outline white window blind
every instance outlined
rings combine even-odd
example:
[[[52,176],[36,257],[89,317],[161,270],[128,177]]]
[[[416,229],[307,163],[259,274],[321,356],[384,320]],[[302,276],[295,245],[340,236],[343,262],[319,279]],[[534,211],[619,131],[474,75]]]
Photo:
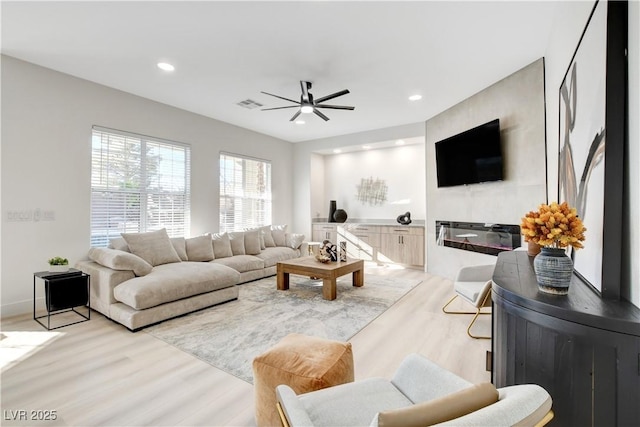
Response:
[[[178,143],[109,129],[94,127],[92,134],[91,211],[91,246],[107,246],[109,238],[119,237],[122,232],[143,232],[166,228],[169,235],[176,237],[188,234],[190,219],[190,146]]]
[[[272,201],[271,188],[271,163],[267,161],[240,156],[232,154],[220,153],[220,231],[239,231],[250,228],[271,224]]]

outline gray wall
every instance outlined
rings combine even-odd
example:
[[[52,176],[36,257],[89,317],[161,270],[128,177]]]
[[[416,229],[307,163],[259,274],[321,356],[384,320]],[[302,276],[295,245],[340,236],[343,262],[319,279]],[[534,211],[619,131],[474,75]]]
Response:
[[[65,256],[73,263],[85,257],[89,248],[90,166],[91,127],[97,125],[158,137],[190,144],[192,149],[192,166],[191,235],[217,231],[219,226],[219,183],[218,158],[220,150],[272,160],[273,206],[273,222],[292,224],[292,144],[212,119],[152,101],[8,57],[2,55],[2,123],[1,192],[2,215],[1,270],[1,300],[3,316],[27,312],[32,308],[32,273],[48,269],[47,260],[54,256]],[[55,213],[54,221],[7,221],[9,211],[31,212],[36,209]]]
[[[436,245],[435,220],[465,221],[485,223],[518,224],[522,215],[546,200],[544,62],[540,59],[427,121],[425,137],[427,208],[426,233],[427,272],[453,279],[460,268],[467,265],[495,263],[497,257]],[[435,164],[435,142],[487,122],[499,117],[504,161],[504,181],[453,187],[438,188]]]

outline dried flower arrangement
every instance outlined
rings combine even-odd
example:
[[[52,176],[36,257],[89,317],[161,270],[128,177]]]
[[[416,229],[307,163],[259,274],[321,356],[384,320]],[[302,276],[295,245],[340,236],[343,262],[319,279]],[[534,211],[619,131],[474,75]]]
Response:
[[[565,201],[561,204],[554,202],[549,205],[543,204],[540,205],[538,211],[531,211],[522,218],[521,227],[521,232],[527,242],[533,242],[543,247],[565,248],[571,246],[575,249],[583,248],[582,242],[586,239],[584,233],[586,229],[575,208],[571,208]]]

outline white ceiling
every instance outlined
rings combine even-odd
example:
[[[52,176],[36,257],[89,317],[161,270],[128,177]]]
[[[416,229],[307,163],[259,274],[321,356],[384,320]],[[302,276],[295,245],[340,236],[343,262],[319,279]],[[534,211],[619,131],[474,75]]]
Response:
[[[297,142],[423,121],[545,55],[555,2],[434,2],[428,1],[390,2],[332,1],[250,2],[188,1],[42,2],[2,2],[2,53],[111,87],[289,141]],[[305,125],[288,122],[296,109],[270,111],[248,110],[235,104],[248,98],[273,108],[290,104],[260,93],[264,91],[295,99],[300,98],[300,80],[312,80],[315,98],[348,88],[351,93],[329,101],[333,104],[356,106],[354,111],[322,110],[331,120],[326,122],[314,115],[304,115]],[[172,62],[177,69],[170,74],[155,68],[158,61]],[[410,102],[407,96],[421,93],[422,101]]]

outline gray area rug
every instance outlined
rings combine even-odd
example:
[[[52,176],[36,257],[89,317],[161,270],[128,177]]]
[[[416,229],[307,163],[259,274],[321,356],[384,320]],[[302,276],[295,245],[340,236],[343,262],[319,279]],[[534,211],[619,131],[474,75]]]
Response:
[[[365,275],[365,285],[359,288],[351,286],[351,273],[339,279],[337,283],[337,299],[330,301],[322,299],[322,281],[290,275],[290,289],[286,291],[277,291],[275,276],[240,285],[239,299],[145,328],[145,332],[249,383],[253,383],[252,361],[258,355],[264,352],[289,333],[301,333],[341,341],[347,341],[419,283],[419,280],[396,279],[384,276]]]

